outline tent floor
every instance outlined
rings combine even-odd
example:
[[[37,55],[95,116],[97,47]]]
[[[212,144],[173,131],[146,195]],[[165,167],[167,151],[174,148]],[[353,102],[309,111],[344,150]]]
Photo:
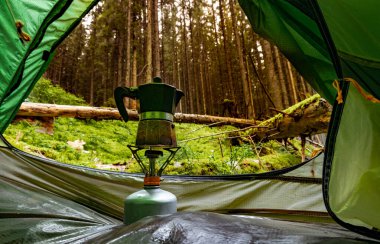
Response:
[[[125,225],[121,223],[107,224],[100,225],[96,223],[78,219],[61,219],[38,216],[30,216],[23,214],[17,216],[11,216],[0,218],[0,234],[1,240],[6,242],[27,243],[129,243],[241,243],[367,243],[371,241],[346,230],[336,224],[309,223],[296,222],[249,216],[235,216],[204,212],[179,212],[171,215],[147,217],[131,225]]]

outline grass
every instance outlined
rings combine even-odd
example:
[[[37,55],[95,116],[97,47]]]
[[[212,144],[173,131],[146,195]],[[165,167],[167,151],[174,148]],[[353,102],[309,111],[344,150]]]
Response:
[[[43,121],[33,120],[26,120],[16,121],[8,127],[4,135],[11,144],[22,150],[39,156],[53,159],[65,163],[90,167],[115,170],[124,170],[132,173],[141,172],[139,165],[133,158],[127,146],[135,144],[135,138],[137,127],[137,122],[107,121],[81,120],[70,118],[57,118],[52,125]],[[181,148],[163,174],[180,175],[221,175],[255,173],[265,172],[291,166],[302,161],[299,152],[301,146],[299,141],[294,139],[292,143],[297,149],[285,147],[277,141],[271,141],[263,143],[234,145],[228,137],[228,132],[237,129],[231,126],[208,127],[203,125],[189,124],[176,124],[177,141]],[[85,101],[81,98],[66,92],[61,88],[52,84],[49,80],[41,78],[28,98],[28,101],[35,102],[77,105],[86,105]],[[161,164],[169,153],[165,153],[163,157],[158,160]]]
[[[16,147],[27,152],[44,157],[50,158],[65,163],[96,168],[108,168],[116,170],[125,169],[126,172],[142,172],[126,145],[134,144],[137,127],[137,122],[131,121],[127,123],[120,121],[107,121],[81,120],[70,118],[59,118],[54,121],[53,133],[49,134],[43,129],[46,125],[39,121],[25,120],[16,122],[9,126],[4,135],[8,141]],[[176,130],[178,143],[181,147],[172,162],[164,172],[164,174],[179,175],[220,175],[254,173],[265,172],[291,166],[301,161],[299,153],[291,148],[286,148],[280,143],[276,141],[271,141],[254,145],[245,144],[232,146],[231,141],[227,139],[228,133],[212,137],[207,137],[182,143],[183,140],[226,132],[237,129],[231,126],[211,127],[192,124],[176,124]],[[75,149],[67,143],[71,141],[84,141],[83,148]],[[298,140],[293,140],[294,145],[300,146]]]
[[[43,103],[58,104],[67,105],[65,104],[76,105],[87,105],[84,99],[73,94],[67,92],[59,86],[53,85],[51,81],[42,77],[36,84],[28,98],[27,101],[34,102]]]

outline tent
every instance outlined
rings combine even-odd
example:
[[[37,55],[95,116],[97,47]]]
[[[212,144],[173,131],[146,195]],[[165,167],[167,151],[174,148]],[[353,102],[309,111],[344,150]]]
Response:
[[[256,241],[299,243],[332,241],[341,242],[366,243],[368,240],[336,226],[331,222],[324,204],[321,190],[322,178],[322,154],[312,160],[288,169],[255,175],[225,176],[214,177],[202,176],[165,176],[162,188],[175,194],[178,199],[178,213],[161,217],[149,217],[130,225],[124,225],[121,219],[123,215],[123,201],[126,196],[142,188],[143,175],[98,170],[64,164],[25,153],[11,146],[5,139],[1,137],[0,144],[0,239],[0,243],[110,243],[204,243],[209,240],[218,243],[248,243]]]
[[[334,105],[327,141],[325,155],[288,170],[259,175],[212,177],[165,177],[163,188],[172,192],[179,198],[179,211],[208,211],[239,214],[276,213],[287,218],[302,215],[304,220],[328,214],[337,222],[348,229],[369,237],[380,239],[380,191],[377,185],[380,181],[380,152],[375,148],[380,136],[379,110],[380,88],[380,19],[376,17],[380,2],[373,0],[360,1],[348,0],[239,0],[240,4],[257,33],[276,44],[285,55],[318,92]],[[189,231],[186,236],[181,226],[186,226],[190,229],[198,227],[190,224],[193,220],[219,237],[226,232],[225,240],[257,240],[244,238],[248,236],[263,236],[260,227],[271,230],[265,236],[278,241],[276,233],[284,240],[303,241],[322,241],[328,238],[348,241],[358,236],[337,227],[314,225],[312,232],[294,224],[242,217],[182,212],[172,216],[146,219],[131,226],[121,226],[122,199],[130,193],[136,191],[143,178],[138,175],[116,173],[71,166],[29,155],[14,148],[1,137],[0,142],[0,238],[6,242],[68,242],[134,240],[163,242],[173,237],[194,238]],[[4,131],[15,116],[20,106],[49,64],[56,48],[98,1],[88,0],[16,1],[5,0],[0,3],[0,134]],[[316,177],[309,176],[310,167],[317,167],[322,174]],[[242,235],[229,238],[232,228]],[[221,231],[209,223],[217,223],[226,227]],[[256,228],[259,232],[252,233],[251,228]],[[208,235],[200,230],[198,234]]]

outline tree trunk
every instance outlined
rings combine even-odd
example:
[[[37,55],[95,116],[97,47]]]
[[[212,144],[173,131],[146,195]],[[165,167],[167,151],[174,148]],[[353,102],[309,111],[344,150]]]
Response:
[[[133,12],[131,12],[132,16],[132,23],[133,25],[131,29],[132,33],[132,44],[131,42],[132,48],[132,66],[131,81],[130,85],[135,88],[138,84],[137,83],[137,63],[138,49],[137,45],[138,39],[137,41],[139,29],[137,22],[137,13],[136,9],[137,7],[135,6],[136,2],[134,2],[131,11],[133,10]],[[134,109],[136,109],[137,105],[135,100],[131,99],[129,101],[129,108]]]
[[[117,86],[122,86],[124,82],[123,81],[123,74],[122,70],[123,64],[123,59],[124,41],[124,35],[123,33],[119,31],[117,35],[118,42],[117,40],[118,46],[118,52],[117,57],[118,55],[117,71],[118,79]]]
[[[225,94],[222,94],[221,100],[226,99],[230,99],[236,102],[235,94],[233,88],[233,79],[232,75],[231,58],[228,51],[227,40],[224,12],[223,7],[223,1],[219,0],[219,5],[220,23],[220,27],[222,32],[223,42],[224,57],[225,63],[227,67],[227,78],[228,78],[226,87],[224,90]]]
[[[302,99],[306,99],[308,96],[307,84],[306,83],[304,79],[300,74],[299,76],[300,82],[302,89],[301,96],[302,94]]]
[[[204,71],[203,73],[204,67],[203,58],[203,54],[202,50],[198,52],[198,57],[199,75],[199,79],[201,86],[200,92],[201,94],[201,106],[202,110],[201,113],[206,114],[207,108],[206,89],[205,81],[204,76]],[[200,35],[200,46],[203,47],[204,45],[203,39],[203,35]]]
[[[154,39],[153,46],[153,58],[154,62],[153,69],[153,73],[154,77],[161,77],[161,73],[160,56],[160,47],[159,30],[158,11],[158,0],[153,0],[152,12],[151,14],[153,18],[153,41]]]
[[[145,31],[146,39],[146,71],[145,82],[150,82],[152,79],[152,10],[152,0],[147,0],[147,6],[146,15],[147,13],[146,22],[146,27]]]
[[[112,83],[112,90],[114,90],[118,85],[118,64],[117,65],[118,60],[117,55],[118,57],[118,43],[116,38],[112,38],[113,43],[112,46],[113,46],[112,51],[111,67]]]
[[[182,67],[183,73],[184,73],[183,84],[184,84],[183,89],[185,89],[185,93],[187,97],[185,97],[186,104],[185,111],[188,112],[193,113],[194,109],[192,96],[196,94],[192,94],[191,90],[190,77],[190,70],[189,63],[188,46],[187,27],[185,17],[186,19],[186,13],[185,11],[186,5],[184,0],[182,2],[182,26],[183,30],[182,37],[184,53],[183,59],[184,61],[184,67]]]
[[[164,12],[164,8],[165,2],[163,1],[162,0],[160,5],[161,21],[161,39],[160,43],[161,43],[160,63],[161,75],[162,79],[166,82],[170,82],[170,79],[168,78],[165,59],[166,55],[166,45],[165,47],[166,38],[170,36],[166,33],[166,28],[165,24],[167,17]]]
[[[216,22],[216,17],[214,5],[214,1],[212,1],[211,6],[212,15],[213,29],[214,29],[215,47],[216,52],[214,52],[214,56],[218,57],[217,58],[217,64],[216,62],[217,70],[217,75],[215,79],[220,82],[224,80],[224,75],[222,67],[223,62],[221,61],[223,60],[222,53],[219,43],[220,38],[218,34],[218,30]],[[208,85],[208,90],[209,92],[213,91],[220,96],[220,95],[225,96],[228,85],[223,83],[219,85],[214,87],[209,75],[207,75]],[[216,105],[214,105],[221,101],[217,101],[215,100],[213,95],[210,99],[209,108],[210,114],[216,114],[217,109],[215,109]],[[204,72],[207,74],[210,72]]]
[[[193,102],[194,110],[192,113],[200,114],[200,103],[201,95],[202,91],[200,91],[199,86],[199,81],[200,81],[198,68],[197,63],[197,58],[198,54],[197,49],[195,44],[194,25],[195,20],[193,12],[194,10],[192,6],[189,6],[189,29],[190,33],[191,55],[192,64],[191,67],[192,67],[191,78],[192,89],[191,91],[194,96]]]
[[[296,82],[294,76],[292,67],[291,63],[287,60],[286,62],[289,74],[291,87],[292,89],[292,94],[294,101],[294,103],[297,103],[298,102],[297,95]]]
[[[94,66],[95,58],[95,49],[91,50],[92,54],[90,69],[91,74],[90,75],[90,88],[89,93],[90,91],[89,98],[89,103],[92,107],[94,104],[94,80],[95,64]],[[94,31],[94,37],[96,34],[95,29]]]
[[[287,91],[286,86],[285,75],[283,69],[282,62],[282,58],[280,54],[279,49],[275,46],[273,46],[274,50],[274,55],[276,63],[277,69],[277,76],[279,87],[280,94],[283,106],[283,108],[289,107],[289,100]]]
[[[61,60],[59,68],[58,84],[61,86],[62,86],[62,76],[64,68],[65,63],[64,61],[65,53],[65,49],[62,49],[61,58]]]
[[[238,55],[239,61],[240,72],[241,80],[243,87],[244,100],[247,111],[246,117],[250,119],[254,119],[254,113],[253,102],[252,100],[250,87],[248,83],[247,74],[247,73],[244,60],[241,39],[238,31],[236,14],[235,11],[235,4],[234,0],[229,0],[229,4],[231,15],[232,23],[232,27],[235,38],[236,49]]]
[[[131,23],[132,19],[131,18],[131,1],[128,1],[127,10],[127,16],[126,39],[126,73],[124,83],[123,85],[126,86],[130,86],[131,84],[131,40],[131,31],[132,33]]]
[[[275,78],[275,72],[274,61],[273,57],[271,44],[267,41],[262,39],[262,45],[264,57],[265,70],[266,76],[266,82],[268,85],[270,94],[277,109],[281,109],[283,108],[281,99],[280,88],[278,82]]]

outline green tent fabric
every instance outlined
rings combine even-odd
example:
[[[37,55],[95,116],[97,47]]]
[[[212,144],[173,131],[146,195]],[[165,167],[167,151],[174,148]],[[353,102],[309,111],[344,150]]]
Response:
[[[378,98],[380,97],[380,45],[378,41],[380,37],[380,20],[377,16],[377,11],[380,7],[380,2],[375,0],[358,1],[350,0],[338,0],[300,1],[296,0],[280,1],[241,0],[240,2],[250,21],[255,31],[275,43],[316,90],[333,104],[335,93],[332,84],[334,79],[352,78],[358,82],[366,91]],[[380,218],[378,214],[380,206],[380,190],[377,186],[379,182],[380,153],[378,149],[379,133],[379,104],[374,104],[365,100],[360,94],[345,81],[341,81],[341,86],[350,91],[342,104],[335,104],[327,142],[324,168],[323,187],[325,203],[331,215],[341,224],[353,230],[379,238]]]
[[[276,44],[302,75],[309,81],[313,88],[331,103],[335,101],[336,92],[332,85],[333,80],[339,79],[344,98],[344,104],[335,103],[327,141],[323,175],[323,195],[327,209],[337,222],[352,230],[380,239],[380,218],[378,214],[380,210],[380,190],[376,187],[379,183],[380,153],[378,149],[379,133],[379,105],[368,102],[347,82],[342,79],[348,77],[355,79],[368,93],[380,99],[380,22],[377,12],[380,7],[380,2],[376,0],[357,1],[352,0],[238,0],[251,23],[254,31]],[[12,1],[7,0],[0,2],[0,89],[0,134],[4,131],[15,115],[20,105],[28,95],[36,82],[45,70],[57,46],[68,34],[97,1],[91,0]],[[32,37],[30,42],[20,41],[15,24],[18,19],[24,23],[23,31]],[[29,181],[33,181],[35,176],[30,175]],[[216,192],[210,198],[221,195]],[[41,186],[50,189],[51,185]],[[81,196],[85,199],[90,196]],[[66,181],[75,180],[71,178]]]
[[[52,54],[59,43],[69,34],[82,18],[97,2],[93,0],[62,0],[40,1],[15,1],[3,0],[0,5],[0,50],[0,61],[1,65],[0,70],[0,133],[2,133],[15,116],[21,104],[27,97],[35,84],[45,71],[53,55]],[[25,26],[21,29],[31,37],[31,41],[27,42],[22,42],[18,36],[18,32],[15,25],[16,21],[21,21]]]
[[[178,199],[178,211],[208,211],[225,213],[239,211],[244,214],[256,210],[272,209],[293,212],[306,212],[326,215],[326,210],[323,203],[321,188],[321,181],[322,155],[305,164],[296,166],[294,170],[288,173],[282,172],[267,174],[238,176],[232,177],[207,177],[201,176],[195,177],[165,176],[162,184],[162,188],[175,194]],[[0,178],[6,179],[11,182],[20,183],[28,188],[38,188],[91,208],[99,212],[121,220],[123,216],[123,201],[125,197],[141,189],[143,182],[143,175],[97,170],[78,166],[63,164],[52,160],[40,158],[20,151],[12,147],[7,146],[0,149]],[[288,192],[294,193],[289,196]],[[315,172],[313,176],[311,169]]]
[[[345,77],[351,77],[358,81],[363,88],[378,98],[380,98],[380,83],[379,79],[380,75],[380,45],[379,41],[380,35],[380,20],[377,16],[378,12],[376,10],[380,5],[379,1],[373,0],[368,0],[359,2],[351,0],[347,1],[340,0],[338,1],[319,1],[320,6],[329,29],[340,59],[343,71]]]
[[[296,0],[282,1],[241,0],[240,3],[252,25],[254,31],[276,44],[303,76],[309,81],[313,88],[330,102],[334,102],[336,92],[332,86],[332,81],[338,78],[329,55],[328,46],[325,42],[318,26],[318,17],[313,10],[313,6],[309,3],[314,1],[306,1]],[[322,0],[318,2],[328,26],[339,55],[345,75],[358,81],[367,91],[380,98],[380,83],[378,79],[380,70],[379,62],[380,38],[379,21],[376,10],[380,5],[377,0],[360,1],[340,0],[332,1]]]
[[[123,225],[123,199],[128,195],[140,189],[142,185],[143,175],[131,174],[98,170],[64,164],[24,153],[4,143],[0,151],[0,242],[9,243],[194,243],[205,243],[211,241],[218,243],[249,243],[253,241],[301,243],[309,242],[318,243],[326,242],[367,243],[368,239],[343,229],[331,221],[326,212],[322,199],[321,184],[322,155],[307,163],[297,166],[291,172],[274,175],[252,175],[238,178],[220,177],[195,177],[165,176],[162,188],[175,193],[178,199],[178,207],[179,213],[167,216],[149,217],[130,225]],[[241,214],[237,217],[225,215],[226,213]],[[250,217],[258,214],[260,218]]]
[[[326,194],[329,198],[329,202],[332,212],[342,220],[353,225],[364,226],[370,229],[373,227],[380,228],[380,211],[378,211],[380,200],[380,191],[378,185],[380,181],[380,154],[378,148],[380,141],[380,104],[374,104],[363,99],[356,89],[351,86],[349,90],[345,105],[341,115],[342,117],[336,137],[336,141],[333,154],[331,174],[328,175],[330,179],[329,185],[326,189]],[[348,166],[350,170],[346,170]]]
[[[317,25],[309,12],[308,5],[303,1],[278,1],[242,0],[239,1],[251,24],[254,31],[278,46],[279,48],[311,85],[314,89],[330,102],[334,101],[336,91],[332,88],[331,84],[336,77],[328,52],[327,48],[320,33]],[[304,10],[308,11],[304,14]]]

